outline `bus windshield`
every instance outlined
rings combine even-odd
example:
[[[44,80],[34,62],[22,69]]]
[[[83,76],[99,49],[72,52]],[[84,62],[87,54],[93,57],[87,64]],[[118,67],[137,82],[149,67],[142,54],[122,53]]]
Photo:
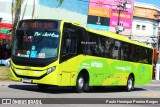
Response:
[[[12,55],[19,57],[32,58],[46,58],[57,57],[59,40],[59,32],[54,30],[55,29],[48,29],[50,30],[44,29],[34,29],[20,28],[22,29],[17,29],[16,34],[14,40],[13,48],[12,51]]]

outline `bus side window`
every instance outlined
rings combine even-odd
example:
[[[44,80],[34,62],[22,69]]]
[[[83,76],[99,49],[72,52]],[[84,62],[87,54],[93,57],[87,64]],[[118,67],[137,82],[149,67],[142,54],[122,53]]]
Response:
[[[141,58],[141,55],[140,48],[141,47],[137,46],[136,50],[137,62],[140,62]]]
[[[115,43],[114,39],[109,39],[109,58],[113,58],[113,53],[114,41]]]
[[[123,54],[122,59],[126,61],[130,61],[130,51],[131,51],[128,43],[124,43],[123,47],[122,51],[123,49]]]
[[[90,53],[88,54],[95,56],[99,56],[99,45],[98,47],[99,43],[98,40],[98,36],[92,33],[88,33],[89,38],[88,39],[90,43],[88,44],[89,46]]]
[[[119,41],[115,41],[113,49],[113,58],[116,59],[120,59],[120,51],[119,53],[121,44]]]
[[[152,62],[152,58],[153,50],[151,49],[147,49],[148,53],[147,56],[149,65],[150,64],[154,63]]]

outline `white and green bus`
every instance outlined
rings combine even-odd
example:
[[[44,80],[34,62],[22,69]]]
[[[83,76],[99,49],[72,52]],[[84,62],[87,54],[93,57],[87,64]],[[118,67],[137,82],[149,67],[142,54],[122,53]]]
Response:
[[[79,92],[87,91],[89,86],[120,86],[124,87],[127,91],[131,91],[135,85],[143,85],[151,82],[152,78],[153,60],[153,49],[148,46],[131,40],[124,36],[109,32],[105,31],[97,31],[82,27],[76,23],[69,22],[60,20],[36,19],[20,20],[16,29],[15,37],[13,41],[12,54],[11,61],[10,74],[11,79],[24,82],[26,83],[37,84],[40,89],[46,90],[48,86],[73,86],[76,91]]]

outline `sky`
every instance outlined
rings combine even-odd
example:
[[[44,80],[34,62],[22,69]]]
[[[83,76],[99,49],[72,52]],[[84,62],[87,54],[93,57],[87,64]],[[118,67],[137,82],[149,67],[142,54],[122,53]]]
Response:
[[[160,0],[135,0],[135,2],[140,2],[144,3],[153,4],[159,7],[160,7]]]
[[[78,13],[85,15],[87,15],[88,11],[88,1],[90,0],[64,0],[63,4],[59,7],[63,9],[64,9]],[[39,0],[39,2],[40,4],[51,8],[55,8],[58,4],[58,0]],[[152,4],[159,7],[160,9],[160,0],[135,0],[135,2],[140,2],[145,3]]]

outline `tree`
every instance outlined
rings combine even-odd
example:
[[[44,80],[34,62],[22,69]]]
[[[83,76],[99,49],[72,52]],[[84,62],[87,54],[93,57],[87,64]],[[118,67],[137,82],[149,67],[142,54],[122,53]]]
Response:
[[[25,0],[12,0],[12,9],[11,7],[12,15],[12,40],[14,40],[15,29],[17,24],[20,19],[20,17],[21,7],[24,1]]]
[[[18,21],[19,21],[20,17],[21,7],[24,1],[25,0],[12,0],[12,16],[13,30],[14,30],[16,26]]]
[[[64,1],[65,0],[57,0],[58,2],[57,8],[58,7],[60,7]]]

